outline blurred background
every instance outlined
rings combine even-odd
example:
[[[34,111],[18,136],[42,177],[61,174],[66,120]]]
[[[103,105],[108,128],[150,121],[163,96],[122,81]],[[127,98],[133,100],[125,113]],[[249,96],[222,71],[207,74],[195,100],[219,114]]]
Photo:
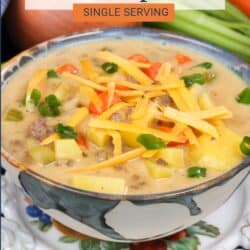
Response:
[[[118,23],[74,23],[71,11],[52,11],[43,10],[29,11],[25,10],[25,0],[1,0],[2,33],[1,40],[1,62],[4,62],[23,50],[28,48],[38,43],[52,38],[57,36],[79,31],[95,28],[122,27],[147,26],[182,33],[196,38],[200,40],[204,40],[217,45],[226,49],[241,57],[245,61],[250,62],[250,52],[249,48],[250,44],[250,0],[228,0],[226,4],[226,11],[176,11],[176,17],[174,22],[168,23],[130,23],[126,22]]]
[[[226,11],[176,11],[176,17],[174,22],[168,23],[133,23],[124,22],[118,23],[77,23],[73,22],[72,11],[52,11],[43,10],[29,11],[25,10],[25,0],[1,0],[2,31],[1,42],[1,62],[4,62],[23,50],[43,41],[50,39],[57,36],[85,30],[95,28],[122,27],[131,27],[144,25],[145,26],[168,30],[184,34],[215,44],[228,50],[239,56],[245,61],[250,62],[250,52],[249,48],[250,44],[250,0],[228,0],[226,3]]]
[[[123,22],[115,24],[113,23],[77,23],[73,22],[72,13],[71,11],[48,11],[40,10],[30,11],[25,10],[25,0],[1,0],[2,29],[1,44],[1,63],[7,60],[23,50],[43,41],[56,37],[60,35],[68,34],[73,32],[82,31],[89,29],[98,28],[121,27],[132,27],[142,25],[139,23],[129,23]]]

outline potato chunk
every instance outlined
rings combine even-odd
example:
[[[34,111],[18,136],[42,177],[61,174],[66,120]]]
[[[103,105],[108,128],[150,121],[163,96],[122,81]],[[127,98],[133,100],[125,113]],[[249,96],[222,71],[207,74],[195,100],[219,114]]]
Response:
[[[240,145],[241,139],[240,137],[228,129],[224,128],[220,130],[220,136],[215,139],[208,135],[203,135],[198,138],[200,147],[193,147],[190,149],[190,153],[192,161],[197,164],[209,168],[213,168],[217,170],[225,171],[230,169],[238,164],[243,158],[239,145]]]
[[[166,149],[161,149],[157,155],[160,159],[162,159],[167,162],[167,163],[169,167],[178,168],[182,168],[185,166],[184,159],[184,150],[179,148],[164,148]]]
[[[87,135],[89,140],[93,142],[95,144],[100,147],[104,147],[107,143],[110,137],[106,131],[104,130],[91,128],[91,129],[88,130],[88,134]]]
[[[51,148],[43,146],[35,146],[31,148],[30,147],[29,152],[30,156],[37,162],[44,164],[47,164],[54,161],[55,159],[55,154],[53,150]]]
[[[148,170],[151,177],[155,179],[158,179],[171,177],[172,173],[170,169],[169,168],[165,166],[161,166],[149,160],[145,160],[144,163]]]
[[[60,139],[55,141],[55,155],[57,160],[62,159],[81,159],[82,157],[82,152],[80,148],[74,139]]]
[[[126,193],[127,187],[124,179],[118,178],[104,177],[98,176],[80,175],[76,175],[72,178],[71,183],[73,187],[85,190],[96,192],[106,193],[113,194],[122,194]]]

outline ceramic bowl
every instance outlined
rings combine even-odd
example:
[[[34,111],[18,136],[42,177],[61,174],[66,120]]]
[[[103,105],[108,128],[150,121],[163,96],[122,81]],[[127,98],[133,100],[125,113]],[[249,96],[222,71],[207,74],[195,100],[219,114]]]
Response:
[[[2,148],[3,164],[14,181],[31,199],[34,203],[60,222],[77,231],[95,238],[110,241],[128,242],[145,241],[163,237],[180,230],[198,221],[221,206],[233,193],[250,172],[250,158],[246,159],[240,164],[221,176],[198,185],[177,191],[145,195],[110,195],[84,191],[69,187],[44,178],[31,171],[22,171],[17,168],[13,155],[11,156]],[[76,44],[94,41],[100,41],[111,38],[122,39],[131,38],[153,40],[160,43],[170,44],[191,50],[203,55],[213,58],[243,78],[246,82],[250,80],[250,66],[231,54],[217,47],[181,35],[149,29],[137,28],[128,28],[124,29],[98,30],[60,37],[38,45],[22,53],[7,63],[2,72],[2,87],[4,93],[4,88],[8,83],[11,76],[35,60],[59,47],[66,47]]]

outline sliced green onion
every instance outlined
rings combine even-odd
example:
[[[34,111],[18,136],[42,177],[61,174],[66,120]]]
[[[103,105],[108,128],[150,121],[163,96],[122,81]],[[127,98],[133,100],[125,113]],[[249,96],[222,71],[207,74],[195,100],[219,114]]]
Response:
[[[245,136],[244,138],[243,136],[243,139],[240,145],[240,148],[243,154],[248,155],[250,155],[250,138],[249,136]]]
[[[60,115],[60,109],[58,107],[54,107],[52,108],[46,103],[42,104],[39,107],[39,111],[42,116],[47,117],[55,117]]]
[[[211,69],[213,66],[213,64],[209,62],[204,62],[202,63],[197,65],[194,67],[199,67],[207,69]]]
[[[109,74],[112,74],[118,71],[118,65],[114,63],[110,62],[105,62],[107,63],[102,64],[102,66],[101,66],[104,71]]]
[[[39,107],[39,111],[42,116],[47,117],[55,117],[60,115],[60,111],[59,107],[61,104],[61,103],[58,98],[54,95],[50,95],[45,98],[45,103],[41,104]]]
[[[9,121],[15,121],[15,122],[23,120],[23,116],[22,112],[16,109],[12,109],[8,111],[5,115],[4,120]]]
[[[243,104],[250,104],[250,88],[248,87],[247,87],[236,97],[236,101]]]
[[[51,69],[52,70],[48,70],[47,75],[48,78],[59,78],[59,77],[55,70]]]
[[[61,105],[61,103],[58,98],[54,95],[50,95],[45,98],[45,102],[50,106],[52,107],[56,107]]]
[[[146,149],[151,150],[164,148],[166,147],[166,143],[164,141],[157,137],[151,134],[142,134],[137,137],[137,141],[145,147]]]
[[[216,76],[213,72],[209,71],[205,71],[207,72],[199,73],[195,73],[191,75],[183,76],[182,79],[184,80],[186,87],[190,87],[194,84],[198,84],[202,85],[213,80]]]
[[[22,106],[25,106],[26,104],[26,94],[23,99],[21,101]]]
[[[58,123],[55,129],[56,131],[60,136],[62,138],[70,138],[77,139],[77,134],[72,127],[59,123],[59,125]]]
[[[206,77],[206,81],[209,82],[213,80],[213,78],[214,80],[216,76],[215,73],[211,72],[212,71],[208,71],[204,73],[205,77]]]
[[[202,167],[195,166],[193,167],[188,168],[187,173],[188,177],[193,178],[195,178],[206,177],[207,169]]]
[[[32,103],[36,106],[38,105],[41,98],[41,94],[39,90],[35,89],[33,89],[31,95],[30,100],[31,98]]]
[[[184,80],[186,87],[189,87],[196,83],[202,85],[206,82],[206,76],[205,74],[197,73],[195,74],[190,75],[186,76],[183,76],[182,79]]]

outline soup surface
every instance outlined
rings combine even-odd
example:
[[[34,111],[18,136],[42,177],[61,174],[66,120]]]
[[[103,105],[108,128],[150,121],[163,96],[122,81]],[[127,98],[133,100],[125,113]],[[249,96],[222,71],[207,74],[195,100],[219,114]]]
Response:
[[[51,179],[74,187],[98,192],[140,194],[165,192],[180,189],[200,183],[220,175],[234,167],[245,157],[248,145],[244,144],[245,151],[240,147],[244,136],[250,135],[250,107],[241,101],[242,95],[238,95],[248,88],[243,81],[224,67],[212,60],[182,49],[153,42],[149,40],[110,40],[75,45],[54,51],[30,63],[14,75],[4,90],[2,101],[2,140],[4,149],[22,165]]]

